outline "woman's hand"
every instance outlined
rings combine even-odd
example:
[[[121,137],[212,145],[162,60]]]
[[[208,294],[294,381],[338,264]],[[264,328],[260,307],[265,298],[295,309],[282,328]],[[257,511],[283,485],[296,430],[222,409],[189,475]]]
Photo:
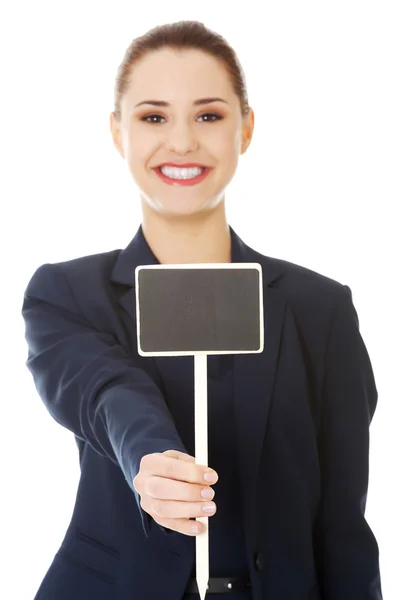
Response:
[[[212,516],[217,509],[213,502],[214,510],[205,512],[203,509],[216,494],[209,484],[215,484],[218,479],[217,473],[208,467],[196,464],[194,457],[176,450],[168,450],[162,453],[154,453],[146,455],[141,459],[139,472],[133,481],[134,487],[141,497],[140,505],[159,525],[186,535],[194,536],[203,532],[204,528],[200,522],[194,522],[189,519],[199,517]],[[214,475],[215,479],[209,483],[204,477],[205,472]],[[202,496],[202,491],[209,492],[210,498]],[[192,527],[198,527],[198,532],[194,531]]]

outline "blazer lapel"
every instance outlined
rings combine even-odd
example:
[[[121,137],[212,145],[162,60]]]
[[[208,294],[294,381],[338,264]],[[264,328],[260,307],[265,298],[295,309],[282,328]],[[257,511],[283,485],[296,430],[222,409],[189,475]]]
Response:
[[[256,521],[256,497],[259,467],[263,443],[265,435],[277,364],[285,311],[287,301],[279,292],[271,287],[272,283],[284,274],[284,270],[271,259],[259,254],[246,245],[231,229],[232,239],[232,262],[255,262],[261,264],[263,276],[264,334],[264,351],[258,354],[234,354],[234,371],[233,375],[234,405],[239,473],[241,483],[244,525],[248,548],[253,549],[255,545]]]
[[[143,265],[160,264],[148,245],[144,237],[141,225],[136,234],[127,247],[123,250],[119,254],[111,274],[111,282],[124,285],[122,289],[117,292],[117,301],[124,309],[129,316],[134,326],[136,322],[136,306],[135,283],[135,270],[137,266]]]
[[[232,244],[231,260],[236,263],[257,262],[262,265],[263,281],[264,326],[264,351],[259,354],[234,354],[234,370],[233,374],[234,404],[239,473],[243,495],[243,516],[249,548],[254,548],[254,535],[256,531],[256,495],[259,465],[268,417],[279,353],[279,348],[287,301],[278,290],[272,287],[272,283],[284,274],[284,270],[271,258],[259,254],[246,245],[230,227]],[[121,251],[112,272],[111,281],[125,286],[117,296],[118,302],[128,314],[132,323],[132,331],[135,331],[136,315],[136,303],[134,281],[136,267],[140,265],[160,264],[147,243],[140,225],[137,233],[126,249]],[[170,369],[174,357],[167,361],[162,357],[153,357],[161,374],[167,365]]]

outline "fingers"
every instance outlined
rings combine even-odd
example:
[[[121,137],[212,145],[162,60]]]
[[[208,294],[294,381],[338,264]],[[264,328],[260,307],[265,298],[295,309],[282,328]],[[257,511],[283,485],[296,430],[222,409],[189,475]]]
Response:
[[[212,502],[215,492],[210,486],[218,481],[218,475],[211,469],[203,465],[196,465],[194,457],[176,450],[169,450],[162,453],[154,453],[146,455],[141,459],[139,472],[133,481],[133,485],[140,496],[140,505],[157,523],[164,527],[183,534],[193,536],[203,532],[204,528],[203,524],[192,519],[212,516],[216,511],[216,505]],[[206,481],[203,474],[212,472],[215,476],[213,481]],[[212,505],[212,511],[205,512],[203,509],[207,503]],[[202,491],[211,492],[211,497],[202,496]],[[197,526],[198,532],[192,529]]]
[[[175,458],[165,453],[154,453],[146,455],[141,459],[140,472],[147,472],[153,475],[181,481],[185,481],[189,483],[196,483],[200,485],[214,484],[218,479],[218,474],[207,466],[197,465],[193,461],[191,456],[189,460],[181,458]],[[209,482],[204,478],[204,474],[211,471],[215,476],[215,481]],[[177,453],[179,451],[167,451],[168,453],[172,452]],[[184,453],[179,453],[183,457]]]
[[[158,518],[154,520],[161,526],[176,532],[193,537],[199,535],[205,531],[205,528],[203,524],[199,522],[194,520],[178,519],[166,519]],[[197,530],[193,531],[195,527]]]
[[[181,518],[186,519],[209,516],[215,514],[216,510],[216,506],[214,502],[208,503],[192,503],[176,501],[167,501],[154,498],[146,498],[143,502],[143,509],[150,513],[153,518],[172,519],[176,519]],[[212,505],[215,510],[205,512],[202,507],[206,505]]]
[[[207,500],[213,500],[216,491],[210,486],[205,483],[204,485],[190,484],[180,481],[167,479],[163,477],[151,476],[143,483],[143,490],[144,494],[152,498],[167,500],[175,500],[177,499],[188,502],[197,502],[204,501],[205,497],[201,495],[202,490],[206,490],[212,494],[207,496]]]

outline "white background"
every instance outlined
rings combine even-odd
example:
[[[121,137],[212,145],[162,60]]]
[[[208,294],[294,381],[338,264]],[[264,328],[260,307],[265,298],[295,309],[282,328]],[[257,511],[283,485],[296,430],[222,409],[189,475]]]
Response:
[[[25,363],[27,354],[21,310],[24,290],[35,269],[44,262],[55,262],[126,246],[136,232],[141,218],[138,191],[113,143],[109,129],[115,72],[130,41],[157,24],[192,18],[221,33],[237,52],[247,77],[250,104],[255,112],[255,132],[249,151],[240,158],[238,170],[226,193],[228,220],[242,240],[264,254],[300,264],[350,286],[360,322],[360,329],[373,365],[379,395],[378,406],[371,428],[370,482],[366,517],[379,543],[384,600],[399,599],[398,540],[400,532],[398,510],[399,466],[399,237],[400,95],[399,91],[400,23],[397,1],[273,2],[201,2],[189,9],[187,2],[154,3],[111,0],[107,2],[23,2],[13,1],[0,13],[1,107],[1,325],[2,404],[1,437],[1,536],[3,553],[0,597],[11,599],[32,599],[70,523],[79,476],[78,451],[72,434],[52,420],[37,393]]]

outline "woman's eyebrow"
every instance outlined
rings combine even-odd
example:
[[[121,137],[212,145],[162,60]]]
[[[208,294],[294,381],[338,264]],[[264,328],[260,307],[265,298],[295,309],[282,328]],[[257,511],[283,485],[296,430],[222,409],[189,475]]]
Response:
[[[212,97],[208,98],[201,98],[194,101],[193,104],[194,106],[208,104],[214,102],[222,102],[228,104],[227,100],[217,97]],[[156,106],[163,107],[171,106],[171,104],[165,101],[153,100],[145,100],[135,105],[135,108],[139,106],[144,104],[148,104]]]

